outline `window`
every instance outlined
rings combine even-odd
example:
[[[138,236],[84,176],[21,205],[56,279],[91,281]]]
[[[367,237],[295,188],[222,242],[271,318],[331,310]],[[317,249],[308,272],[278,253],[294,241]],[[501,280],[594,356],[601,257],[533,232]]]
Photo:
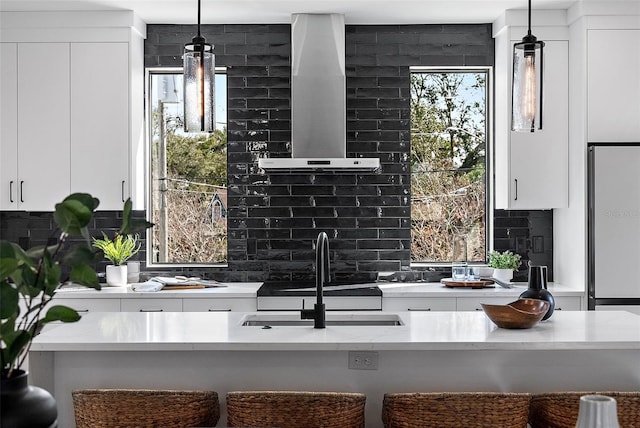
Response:
[[[412,68],[411,79],[411,210],[412,232],[411,262],[449,262],[454,260],[485,261],[487,248],[488,196],[486,153],[489,117],[490,69],[458,69]],[[462,252],[454,255],[454,246]]]
[[[212,133],[184,133],[182,121],[183,115],[183,96],[182,69],[148,69],[148,114],[150,127],[149,132],[149,219],[155,226],[148,242],[149,264],[217,264],[227,262],[227,229],[226,220],[227,206],[226,81],[224,70],[216,70],[216,130]]]

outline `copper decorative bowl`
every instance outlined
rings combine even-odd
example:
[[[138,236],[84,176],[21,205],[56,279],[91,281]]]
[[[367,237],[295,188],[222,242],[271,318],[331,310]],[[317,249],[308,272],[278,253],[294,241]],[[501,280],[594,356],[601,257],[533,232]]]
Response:
[[[549,303],[545,301],[537,299],[520,299],[505,305],[481,304],[484,312],[498,327],[510,329],[524,329],[533,327],[542,319],[549,309]]]

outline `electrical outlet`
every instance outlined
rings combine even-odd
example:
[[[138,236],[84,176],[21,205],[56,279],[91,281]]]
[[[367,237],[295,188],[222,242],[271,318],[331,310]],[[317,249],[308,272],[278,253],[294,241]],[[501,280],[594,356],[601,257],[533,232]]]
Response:
[[[370,351],[349,351],[349,359],[348,368],[358,370],[378,370],[378,352]]]

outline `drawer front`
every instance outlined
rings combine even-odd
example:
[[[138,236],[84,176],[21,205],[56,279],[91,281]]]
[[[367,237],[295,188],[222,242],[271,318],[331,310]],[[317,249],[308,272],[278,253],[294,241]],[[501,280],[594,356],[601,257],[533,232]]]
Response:
[[[457,297],[457,311],[482,311],[481,303],[490,304],[506,304],[514,301],[519,298],[516,296],[508,296],[504,297],[468,297]]]
[[[121,303],[120,299],[104,298],[98,298],[94,299],[90,298],[82,299],[77,299],[61,298],[55,297],[50,305],[62,305],[67,306],[75,310],[80,314],[90,312],[120,312]]]
[[[225,312],[229,311],[250,312],[256,311],[256,302],[255,298],[204,298],[202,299],[186,298],[183,301],[183,312]]]
[[[569,296],[555,297],[554,295],[555,306],[555,310],[565,310],[572,311],[581,310],[581,297],[577,296]]]
[[[182,312],[182,299],[158,298],[141,298],[139,299],[122,299],[121,306],[122,312]]]
[[[456,298],[450,297],[446,298],[383,298],[383,310],[388,311],[456,311]]]

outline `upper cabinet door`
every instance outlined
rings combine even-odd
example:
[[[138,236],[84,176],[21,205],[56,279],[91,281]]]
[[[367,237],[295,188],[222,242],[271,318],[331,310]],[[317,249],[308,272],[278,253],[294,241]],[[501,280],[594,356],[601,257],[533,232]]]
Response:
[[[17,151],[18,147],[17,136],[17,81],[18,77],[17,62],[17,43],[0,43],[0,165],[0,210],[15,210],[18,206],[18,200]]]
[[[510,172],[511,178],[510,209],[541,209],[568,207],[568,41],[545,41],[543,129],[533,133],[511,132],[510,143]]]
[[[111,43],[71,43],[71,191],[90,193],[100,200],[99,210],[120,210],[129,194],[129,170],[130,164],[129,147],[129,43],[115,42]]]
[[[70,99],[69,94],[69,62],[70,56],[68,43],[19,43],[18,47],[17,106],[18,136],[18,195],[20,209],[30,211],[52,211],[55,205],[69,194],[69,171],[70,167],[69,150]]]
[[[593,29],[588,31],[587,61],[588,73],[588,141],[593,142],[636,142],[640,140],[640,30],[608,29]]]
[[[508,70],[509,75],[504,77],[509,86],[498,89],[497,95],[506,98],[500,101],[509,105],[496,113],[506,116],[496,119],[496,125],[506,128],[497,131],[496,143],[495,190],[496,209],[545,209],[568,207],[568,44],[567,40],[545,40],[544,61],[543,129],[530,133],[508,131],[510,124],[509,120],[511,93],[511,67],[504,66],[501,70]],[[515,42],[511,40],[511,49]]]

